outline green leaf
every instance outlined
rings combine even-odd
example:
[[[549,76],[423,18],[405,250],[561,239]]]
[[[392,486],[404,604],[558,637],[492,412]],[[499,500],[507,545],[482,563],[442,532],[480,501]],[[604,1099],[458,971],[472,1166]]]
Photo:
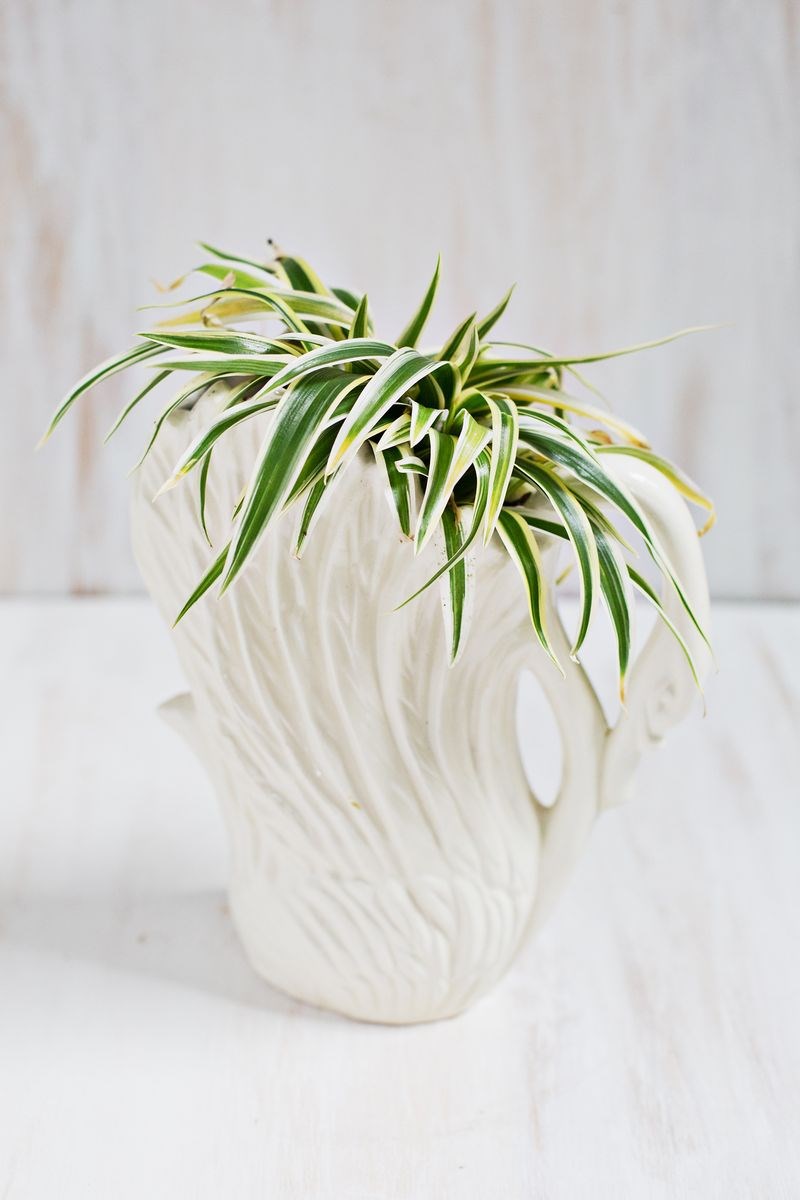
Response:
[[[269,385],[264,385],[263,379],[259,378],[248,377],[239,383],[231,383],[228,387],[228,392],[222,409],[231,408],[245,400],[255,399],[256,393],[260,394],[271,390]]]
[[[153,446],[165,422],[172,414],[186,403],[195,393],[204,391],[215,381],[215,377],[202,375],[192,379],[190,383],[176,394],[163,410],[155,422],[151,436],[140,458],[132,470],[136,470],[142,465]]]
[[[423,475],[427,477],[428,469],[422,458],[409,454],[398,460],[397,466],[400,471],[406,473]]]
[[[229,542],[223,549],[211,565],[176,617],[173,623],[173,629],[179,623],[194,605],[209,589],[222,574],[231,543]]]
[[[277,259],[286,273],[291,288],[299,293],[303,291],[320,295],[330,295],[329,291],[311,266],[302,258],[278,254]]]
[[[503,509],[500,514],[497,529],[507,551],[522,577],[526,591],[530,617],[538,641],[560,672],[564,673],[549,640],[546,627],[546,582],[544,578],[541,555],[535,536],[522,516],[512,509]]]
[[[310,265],[302,258],[280,254],[277,260],[284,271],[291,289],[298,295],[303,293],[330,297],[331,293]],[[343,327],[347,325],[350,321],[341,321],[341,313],[339,319],[332,324],[323,323],[322,325],[315,324],[308,326],[319,332],[324,332],[328,329],[333,340],[340,340],[346,336]],[[348,313],[349,318],[353,315]]]
[[[672,463],[642,446],[600,445],[595,450],[599,455],[620,454],[638,459],[647,463],[664,475],[684,498],[701,508],[708,514],[708,519],[698,532],[701,537],[714,525],[716,517],[714,504],[687,475]]]
[[[491,461],[489,484],[489,496],[483,544],[488,544],[496,527],[500,512],[504,503],[517,455],[519,426],[516,406],[502,396],[483,397],[490,411],[492,422]]]
[[[512,285],[498,304],[484,317],[479,320],[477,326],[479,337],[482,341],[504,314],[513,293],[515,285]]]
[[[300,558],[310,529],[311,523],[328,486],[332,482],[334,477],[327,479],[320,477],[311,487],[308,492],[301,516],[295,542],[294,551],[295,557]]]
[[[416,347],[433,305],[439,283],[441,267],[441,255],[438,255],[433,275],[420,305],[408,324],[397,339],[397,347]]]
[[[418,517],[415,535],[415,553],[419,553],[434,531],[442,513],[450,498],[452,490],[448,488],[448,478],[456,450],[456,438],[431,428],[428,433],[431,451],[427,483]]]
[[[528,444],[539,449],[555,463],[573,472],[577,478],[597,491],[613,504],[626,516],[641,535],[649,553],[660,569],[670,580],[687,614],[704,642],[708,645],[708,638],[692,608],[684,589],[639,507],[627,491],[608,474],[596,456],[587,445],[582,448],[565,443],[558,438],[541,432],[532,433],[521,429],[520,435]]]
[[[215,257],[232,263],[236,263],[252,267],[269,275],[275,275],[275,269],[272,265],[249,258],[229,253],[213,246],[207,242],[201,241],[197,243],[199,247]]]
[[[547,388],[551,375],[550,369],[544,367],[524,368],[488,362],[480,356],[470,373],[468,382],[472,386],[479,386],[485,390],[489,388],[499,389],[507,393],[515,386],[540,385]]]
[[[463,415],[461,431],[457,440],[432,428],[428,434],[431,446],[431,460],[427,485],[421,508],[415,536],[415,547],[417,554],[421,551],[431,536],[459,480],[468,471],[491,437],[491,432],[466,413]]]
[[[227,264],[207,263],[195,268],[193,273],[204,274],[223,282],[224,286],[234,285],[238,287],[257,288],[268,286],[267,281],[250,273],[237,268],[234,268]]]
[[[441,414],[442,410],[438,408],[432,409],[425,406],[416,401],[412,401],[411,409],[410,430],[409,442],[412,447],[424,439],[436,420]]]
[[[319,373],[309,378],[299,380],[282,398],[247,488],[238,526],[233,538],[222,585],[223,592],[232,583],[291,489],[314,442],[329,416],[336,408],[344,388],[353,386],[352,377],[339,372],[326,375]]]
[[[411,425],[411,419],[408,413],[404,412],[387,424],[376,444],[376,448],[380,451],[403,444],[409,441]],[[377,433],[378,426],[372,432]]]
[[[288,304],[291,292],[284,293],[232,286],[171,304],[143,306],[145,310],[181,307],[196,304],[201,301],[209,301],[204,306],[160,322],[159,330],[185,324],[204,324],[211,313],[219,322],[228,317],[247,317],[260,314],[263,308],[268,308],[284,321],[289,329],[302,333],[310,333],[304,323]]]
[[[386,358],[393,353],[393,348],[386,343],[368,339],[353,339],[344,343],[327,343],[290,360],[278,359],[263,355],[215,356],[207,355],[193,359],[164,361],[173,369],[192,369],[209,371],[227,375],[236,374],[249,374],[253,376],[271,377],[271,391],[287,386],[304,376],[324,368],[349,363],[370,362],[374,359]]]
[[[365,293],[361,299],[354,315],[348,336],[350,339],[361,338],[365,338],[369,335],[370,325],[368,298]]]
[[[233,355],[242,354],[256,354],[260,355],[282,351],[283,343],[279,340],[258,334],[229,329],[208,329],[202,328],[183,332],[149,331],[138,334],[143,338],[162,345],[182,349],[195,349]]]
[[[536,359],[510,359],[498,360],[484,359],[481,364],[490,367],[501,365],[516,368],[525,368],[556,367],[595,363],[640,352],[648,349],[657,348],[687,336],[716,328],[716,326],[705,325],[686,328],[661,338],[609,351],[583,356],[558,357],[548,356]]]
[[[454,554],[446,560],[422,586],[398,605],[397,609],[401,608],[412,601],[454,566],[467,551],[477,535],[486,510],[489,487],[489,456],[487,450],[483,450],[473,465],[476,477],[476,493],[470,520],[469,531],[465,534]]]
[[[468,328],[466,336],[455,353],[448,356],[450,360],[456,368],[462,381],[467,379],[478,357],[480,346],[480,342],[477,324],[474,317]]]
[[[106,360],[85,375],[67,394],[59,406],[39,444],[42,445],[51,435],[54,430],[78,398],[99,383],[116,373],[138,363],[143,362],[161,352],[159,347],[139,343],[128,351]]]
[[[331,293],[352,312],[356,312],[361,299],[357,294],[346,288],[336,286],[331,288]]]
[[[222,435],[241,423],[276,407],[280,399],[268,389],[264,389],[253,398],[238,404],[225,407],[216,417],[197,437],[177,462],[170,477],[164,484],[158,495],[173,487],[199,463],[206,459],[213,447]]]
[[[458,393],[461,386],[461,382],[457,371],[448,360],[440,360],[435,375],[428,377],[420,387],[420,394],[422,399],[423,386],[429,384],[436,393],[436,401],[440,408],[446,408],[451,405]],[[437,405],[428,399],[427,407],[436,407]]]
[[[553,388],[538,388],[530,386],[504,388],[504,394],[514,401],[530,404],[544,404],[550,407],[570,412],[587,420],[593,421],[610,429],[634,445],[647,446],[647,441],[638,430],[613,414],[577,399],[559,389]]]
[[[324,475],[327,462],[337,431],[336,427],[331,420],[317,437],[304,460],[300,471],[283,504],[283,508],[287,509],[305,492]],[[347,395],[346,388],[342,395]]]
[[[426,358],[409,348],[402,348],[395,351],[383,364],[366,385],[341,428],[328,465],[328,473],[332,473],[335,467],[352,459],[385,413],[409,391],[419,380],[437,369],[440,364]]]
[[[105,436],[104,441],[106,443],[119,428],[130,413],[147,394],[165,380],[170,375],[171,371],[163,371],[155,375],[148,384],[136,394],[130,402],[125,407],[119,415]]]
[[[445,604],[445,620],[448,637],[450,666],[455,664],[463,647],[463,637],[465,630],[465,619],[468,591],[470,583],[466,559],[462,552],[463,544],[463,535],[460,523],[452,508],[448,507],[442,514],[441,521],[443,527],[446,559],[454,561],[447,573]]]
[[[608,518],[600,506],[594,503],[597,494],[576,481],[572,481],[569,490],[575,495],[584,511],[593,524],[600,525],[606,534],[627,551],[635,554],[633,547]]]
[[[630,658],[631,642],[631,602],[626,582],[628,569],[616,544],[599,525],[593,526],[600,567],[600,582],[601,596],[610,617],[617,643],[620,699],[624,705],[626,680]]]
[[[362,362],[370,362],[374,359],[390,359],[390,356],[397,353],[388,343],[366,338],[354,338],[343,343],[328,343],[304,353],[282,369],[272,380],[272,388],[285,387],[305,375],[323,368]]]
[[[288,355],[277,356],[260,354],[243,355],[203,353],[183,358],[172,358],[158,359],[151,365],[158,369],[167,369],[171,371],[194,371],[223,376],[244,375],[258,376],[266,378],[276,376],[283,370],[301,360]],[[163,347],[158,348],[163,352]]]
[[[524,508],[518,508],[513,511],[518,513],[533,530],[542,532],[565,540],[569,540],[569,536],[565,527],[561,524],[537,516]]]
[[[209,451],[202,463],[199,479],[199,512],[201,527],[207,542],[210,547],[213,545],[208,531],[206,520],[206,505],[207,481],[211,460],[211,451]]]
[[[554,473],[531,463],[523,466],[520,462],[515,469],[525,480],[535,485],[544,494],[560,516],[565,526],[578,563],[581,586],[581,616],[570,656],[575,659],[587,634],[592,611],[593,599],[599,580],[599,559],[591,524],[577,499]]]
[[[667,613],[658,594],[650,585],[647,580],[628,563],[627,570],[635,588],[648,598],[655,608],[659,617],[665,624],[675,638],[685,657],[695,683],[702,695],[703,690],[696,664],[687,643]]]
[[[449,361],[456,369],[473,354],[477,355],[478,340],[477,333],[476,315],[474,313],[462,321],[442,348],[438,357],[442,360]],[[467,374],[463,372],[462,379]]]
[[[401,530],[406,537],[411,537],[411,518],[414,495],[414,483],[411,475],[398,469],[398,462],[403,458],[403,452],[399,446],[391,446],[381,451],[375,448],[376,459],[380,460],[384,465],[391,494]]]

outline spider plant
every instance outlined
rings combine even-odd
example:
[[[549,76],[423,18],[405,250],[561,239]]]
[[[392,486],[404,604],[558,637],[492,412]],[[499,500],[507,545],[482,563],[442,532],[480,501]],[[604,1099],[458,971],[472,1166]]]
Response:
[[[383,468],[402,532],[420,553],[438,532],[442,559],[422,589],[447,576],[450,659],[454,662],[464,641],[467,591],[472,585],[466,557],[473,544],[496,537],[518,569],[535,637],[558,666],[548,634],[541,543],[546,538],[562,538],[571,548],[580,584],[579,619],[570,655],[581,652],[598,596],[606,606],[616,638],[621,694],[630,658],[633,593],[641,593],[671,628],[697,678],[689,650],[658,595],[632,562],[633,551],[618,525],[632,530],[705,639],[681,584],[641,508],[608,467],[616,455],[637,456],[664,474],[685,498],[708,513],[702,534],[715,519],[709,499],[675,466],[654,452],[641,434],[586,394],[583,365],[667,343],[682,334],[603,354],[559,357],[533,345],[495,341],[490,336],[511,298],[511,290],[486,315],[470,314],[436,350],[417,348],[440,283],[439,261],[414,316],[392,341],[375,335],[367,296],[325,285],[305,260],[276,251],[265,261],[240,257],[201,242],[208,259],[193,272],[212,280],[204,293],[162,307],[174,309],[130,349],[96,367],[73,387],[53,416],[46,438],[80,397],[103,380],[136,364],[147,364],[153,376],[129,402],[109,433],[113,433],[155,386],[174,375],[185,381],[156,418],[145,456],[171,413],[192,403],[212,382],[228,380],[226,399],[180,457],[162,491],[197,473],[200,521],[205,532],[206,489],[215,446],[233,427],[271,411],[268,436],[257,455],[244,495],[231,515],[230,534],[178,615],[179,621],[216,582],[223,593],[244,569],[271,523],[292,505],[301,509],[294,552],[299,556],[316,512],[335,491],[331,485],[367,447]]]

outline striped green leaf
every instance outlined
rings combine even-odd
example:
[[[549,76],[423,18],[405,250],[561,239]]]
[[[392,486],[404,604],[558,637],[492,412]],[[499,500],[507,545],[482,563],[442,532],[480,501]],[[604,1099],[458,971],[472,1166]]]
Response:
[[[173,303],[144,306],[143,310],[185,307],[207,301],[202,306],[161,321],[158,327],[159,331],[181,325],[205,324],[211,314],[219,322],[227,319],[240,319],[264,314],[265,308],[284,322],[290,330],[301,333],[309,333],[307,327],[288,302],[291,293],[281,293],[250,288],[232,286]]]
[[[397,609],[401,608],[412,601],[450,570],[467,551],[476,538],[485,514],[489,489],[489,453],[484,449],[475,461],[476,489],[474,503],[471,508],[468,532],[464,532],[462,525],[460,543],[456,549],[422,586],[398,605]],[[469,509],[460,511],[462,516]]]
[[[411,407],[410,430],[409,442],[412,447],[423,440],[441,413],[441,408],[429,408],[413,400]]]
[[[282,398],[249,482],[227,560],[222,586],[223,591],[229,587],[258,543],[271,520],[280,509],[298,475],[307,456],[331,412],[335,410],[344,387],[352,387],[352,377],[339,373],[318,373],[311,377],[298,380]]]
[[[442,434],[432,428],[428,432],[431,448],[431,457],[428,479],[415,535],[415,545],[417,554],[421,551],[431,536],[457,484],[472,465],[491,437],[491,432],[466,413],[462,417],[461,430],[457,440],[448,434]]]
[[[82,377],[67,394],[59,406],[41,440],[40,445],[45,442],[78,398],[102,381],[129,367],[146,361],[162,351],[159,347],[140,343],[125,352],[106,360]]]
[[[197,602],[213,585],[222,575],[230,546],[229,542],[213,562],[185,603],[173,622],[173,628],[177,625]]]
[[[449,361],[454,368],[458,370],[461,378],[465,378],[477,357],[479,340],[477,330],[476,314],[472,314],[459,324],[441,350],[439,356],[442,360]],[[460,370],[465,363],[470,363],[464,371]]]
[[[139,336],[162,346],[215,352],[227,355],[261,355],[273,353],[286,353],[285,344],[280,339],[266,337],[262,335],[233,329],[211,329],[201,328],[184,331],[174,332],[158,330],[140,333]]]
[[[690,603],[682,585],[644,516],[636,503],[623,487],[607,473],[594,454],[568,444],[548,434],[536,432],[524,434],[529,445],[537,446],[556,464],[573,472],[578,479],[592,487],[620,510],[630,521],[642,537],[649,553],[660,569],[670,580],[687,614],[703,640],[708,644],[708,639]]]
[[[511,509],[503,509],[500,514],[497,528],[506,550],[520,573],[525,587],[529,612],[536,637],[542,647],[562,674],[564,673],[550,642],[546,626],[546,583],[543,572],[541,553],[533,531],[521,515]]]
[[[351,326],[348,335],[349,339],[364,338],[368,337],[370,329],[369,305],[367,296],[365,293],[361,298],[352,320]]]
[[[265,262],[260,262],[251,258],[230,253],[216,247],[204,241],[196,243],[208,253],[215,257],[223,260],[229,263],[239,264],[243,266],[248,266],[266,274],[275,276],[275,266]]]
[[[427,476],[428,468],[422,459],[409,453],[398,460],[397,466],[399,471],[409,474],[417,474],[423,476]]]
[[[483,340],[494,326],[503,316],[512,296],[515,285],[512,285],[498,304],[487,314],[477,322],[477,329],[480,340]]]
[[[441,256],[438,256],[432,278],[418,308],[407,325],[397,338],[397,347],[416,347],[432,308],[435,298],[439,283],[441,268]]]
[[[171,371],[192,371],[224,377],[246,374],[265,378],[277,376],[290,363],[301,361],[288,355],[270,355],[258,354],[242,355],[205,353],[180,358],[171,358],[157,359],[150,365],[157,369],[167,369]]]
[[[221,281],[225,287],[230,286],[253,288],[263,287],[267,282],[264,278],[252,274],[239,268],[233,267],[229,264],[205,263],[194,269],[193,273],[204,274]]]
[[[358,363],[369,363],[374,359],[378,360],[388,358],[393,352],[393,348],[386,343],[372,339],[362,338],[355,338],[344,343],[337,343],[320,346],[306,352],[287,365],[272,378],[272,387],[276,389],[287,386],[310,373],[325,368]]]
[[[226,406],[221,412],[202,432],[184,453],[176,464],[171,475],[160,490],[159,495],[175,486],[178,482],[201,462],[205,460],[220,437],[236,426],[252,418],[275,408],[279,402],[279,398],[273,393],[265,389],[252,399],[233,406]]]
[[[668,628],[676,640],[685,657],[696,686],[702,695],[702,684],[695,661],[687,643],[665,609],[660,597],[645,578],[628,563],[627,568],[629,576],[635,588],[651,602],[655,608],[658,616]]]
[[[206,375],[199,375],[176,394],[162,411],[155,422],[150,438],[140,458],[132,470],[137,470],[146,459],[167,419],[198,393],[204,391],[213,383],[217,377]]]
[[[524,466],[520,462],[516,469],[523,478],[537,487],[546,497],[561,518],[566,529],[579,567],[581,605],[579,625],[569,654],[575,659],[584,641],[588,630],[592,612],[592,604],[596,586],[599,582],[599,559],[591,524],[579,501],[553,472],[531,463]]]
[[[302,512],[295,540],[294,551],[295,557],[300,558],[315,515],[328,487],[333,482],[334,476],[327,479],[320,477],[308,490]]]
[[[299,257],[279,254],[276,261],[282,266],[292,290],[300,293],[304,292],[319,295],[330,295],[329,291],[317,274],[307,261]]]
[[[496,527],[513,471],[518,449],[518,416],[516,406],[503,396],[481,396],[490,411],[492,423],[491,460],[489,483],[489,492],[484,539],[485,545],[489,542]]]
[[[613,445],[601,445],[596,448],[597,455],[610,455],[619,454],[636,458],[649,464],[665,476],[682,496],[705,511],[708,515],[706,522],[698,531],[701,537],[714,525],[716,518],[714,504],[688,476],[673,464],[647,448],[640,446]]]
[[[284,510],[290,508],[294,502],[325,474],[325,469],[332,445],[336,435],[336,427],[330,419],[325,427],[317,437],[304,459],[303,464],[283,504]]]
[[[594,525],[594,533],[600,568],[600,586],[601,596],[610,618],[617,643],[619,685],[620,699],[624,705],[627,674],[631,649],[631,597],[627,582],[628,570],[617,545],[600,526]]]
[[[419,380],[437,369],[439,364],[421,355],[409,348],[402,348],[395,351],[382,365],[365,387],[344,423],[334,446],[328,468],[329,474],[338,466],[352,460],[360,447],[368,438],[380,419],[396,402],[400,401]]]
[[[346,307],[350,309],[354,314],[357,309],[361,299],[359,295],[349,289],[336,286],[332,286],[330,290],[333,295]]]
[[[419,513],[415,533],[415,553],[419,552],[433,533],[451,494],[447,486],[447,482],[456,451],[456,439],[451,435],[442,433],[432,428],[428,433],[430,448],[430,460],[425,491]]]
[[[449,657],[451,667],[457,662],[463,647],[467,613],[468,593],[471,584],[466,558],[463,552],[463,530],[457,515],[449,506],[442,514],[441,521],[444,537],[444,545],[446,560],[454,562],[443,581],[444,595],[444,611],[446,631],[449,647]]]
[[[411,428],[411,419],[408,412],[403,412],[397,417],[387,423],[376,443],[376,448],[380,451],[403,444],[409,441]],[[373,431],[377,433],[378,427]]]
[[[663,346],[677,340],[693,334],[710,330],[716,326],[705,325],[686,328],[661,338],[633,345],[595,354],[565,357],[557,357],[549,356],[536,359],[484,359],[482,365],[495,367],[501,365],[513,369],[568,366],[595,363],[633,354],[646,350]]]
[[[391,446],[380,452],[376,449],[376,459],[383,463],[393,502],[403,534],[407,537],[411,536],[414,495],[414,482],[410,473],[400,470],[398,466],[400,460],[405,456],[400,446]]]
[[[609,412],[575,398],[557,388],[540,388],[529,386],[527,387],[512,387],[505,389],[505,394],[516,403],[529,404],[543,404],[562,411],[572,413],[584,419],[595,422],[611,430],[633,445],[647,447],[647,442],[643,435],[631,425]]]
[[[206,516],[207,481],[211,460],[211,451],[209,451],[202,463],[199,479],[199,517],[202,530],[208,544],[211,548],[212,542],[207,527]]]
[[[170,375],[171,371],[162,371],[155,375],[132,399],[122,410],[105,436],[104,441],[107,442],[119,428],[133,410],[147,394],[154,389]]]

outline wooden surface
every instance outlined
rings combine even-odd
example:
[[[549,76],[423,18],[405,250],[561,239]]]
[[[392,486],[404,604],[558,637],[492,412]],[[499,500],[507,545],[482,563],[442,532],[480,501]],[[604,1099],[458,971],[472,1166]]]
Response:
[[[262,985],[242,958],[225,909],[223,831],[207,783],[190,754],[156,718],[152,707],[181,685],[167,637],[150,606],[139,600],[7,603],[0,608],[0,743],[4,799],[0,812],[0,1193],[7,1200],[290,1198],[351,1200],[637,1200],[666,1197],[788,1200],[800,1194],[800,1152],[795,1121],[800,1105],[800,916],[798,752],[800,611],[787,607],[718,607],[714,633],[721,670],[708,689],[708,717],[691,719],[640,772],[637,800],[601,819],[580,870],[550,923],[494,993],[462,1019],[406,1030],[362,1026],[305,1008]]]
[[[439,249],[445,264],[441,302],[431,333],[444,336],[465,313],[491,306],[513,279],[519,283],[506,334],[568,352],[626,344],[701,322],[731,322],[733,326],[638,360],[621,360],[596,375],[619,409],[712,491],[723,518],[707,546],[713,592],[727,596],[800,596],[800,544],[794,525],[800,502],[796,341],[800,318],[800,11],[796,0],[537,1],[407,0],[402,4],[317,0],[169,0],[4,0],[0,7],[0,153],[4,166],[0,223],[0,303],[3,313],[3,436],[0,440],[0,507],[14,516],[0,524],[0,588],[13,591],[128,590],[140,587],[127,547],[126,475],[145,439],[146,425],[136,422],[105,450],[101,438],[126,393],[125,383],[109,384],[36,460],[31,450],[66,386],[95,361],[126,345],[144,319],[133,308],[153,298],[148,278],[169,279],[193,264],[197,236],[258,253],[267,234],[312,259],[329,279],[369,289],[383,332],[395,333],[420,295]],[[761,433],[769,449],[752,453]]]

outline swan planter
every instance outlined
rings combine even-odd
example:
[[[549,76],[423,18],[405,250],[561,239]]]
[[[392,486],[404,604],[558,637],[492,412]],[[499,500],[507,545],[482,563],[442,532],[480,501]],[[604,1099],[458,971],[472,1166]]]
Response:
[[[177,372],[192,372],[180,394],[170,394],[132,488],[132,541],[145,583],[174,635],[189,691],[163,706],[164,715],[191,744],[208,771],[221,802],[230,841],[230,909],[249,960],[269,983],[304,1001],[364,1020],[403,1024],[449,1017],[467,1008],[503,974],[562,888],[599,812],[624,797],[641,753],[687,714],[709,664],[707,587],[697,532],[685,500],[712,510],[702,492],[619,419],[572,395],[563,382],[574,361],[489,343],[488,334],[507,301],[482,320],[470,317],[435,356],[414,350],[436,290],[439,266],[415,316],[393,345],[373,338],[366,298],[326,288],[303,260],[280,255],[261,265],[211,251],[212,289],[80,382],[58,410],[53,426],[88,386],[141,360],[155,370],[134,404]],[[526,778],[515,729],[518,682],[523,670],[534,672],[556,718],[564,756],[556,802],[541,804]],[[612,730],[579,660],[582,639],[603,605],[616,639],[625,710]],[[580,584],[577,629],[569,638],[556,608],[556,579],[566,552],[573,555]],[[636,661],[629,665],[634,589],[657,609],[658,620]],[[661,595],[636,570],[632,537],[662,577]],[[266,315],[278,330],[253,333],[253,323]]]

